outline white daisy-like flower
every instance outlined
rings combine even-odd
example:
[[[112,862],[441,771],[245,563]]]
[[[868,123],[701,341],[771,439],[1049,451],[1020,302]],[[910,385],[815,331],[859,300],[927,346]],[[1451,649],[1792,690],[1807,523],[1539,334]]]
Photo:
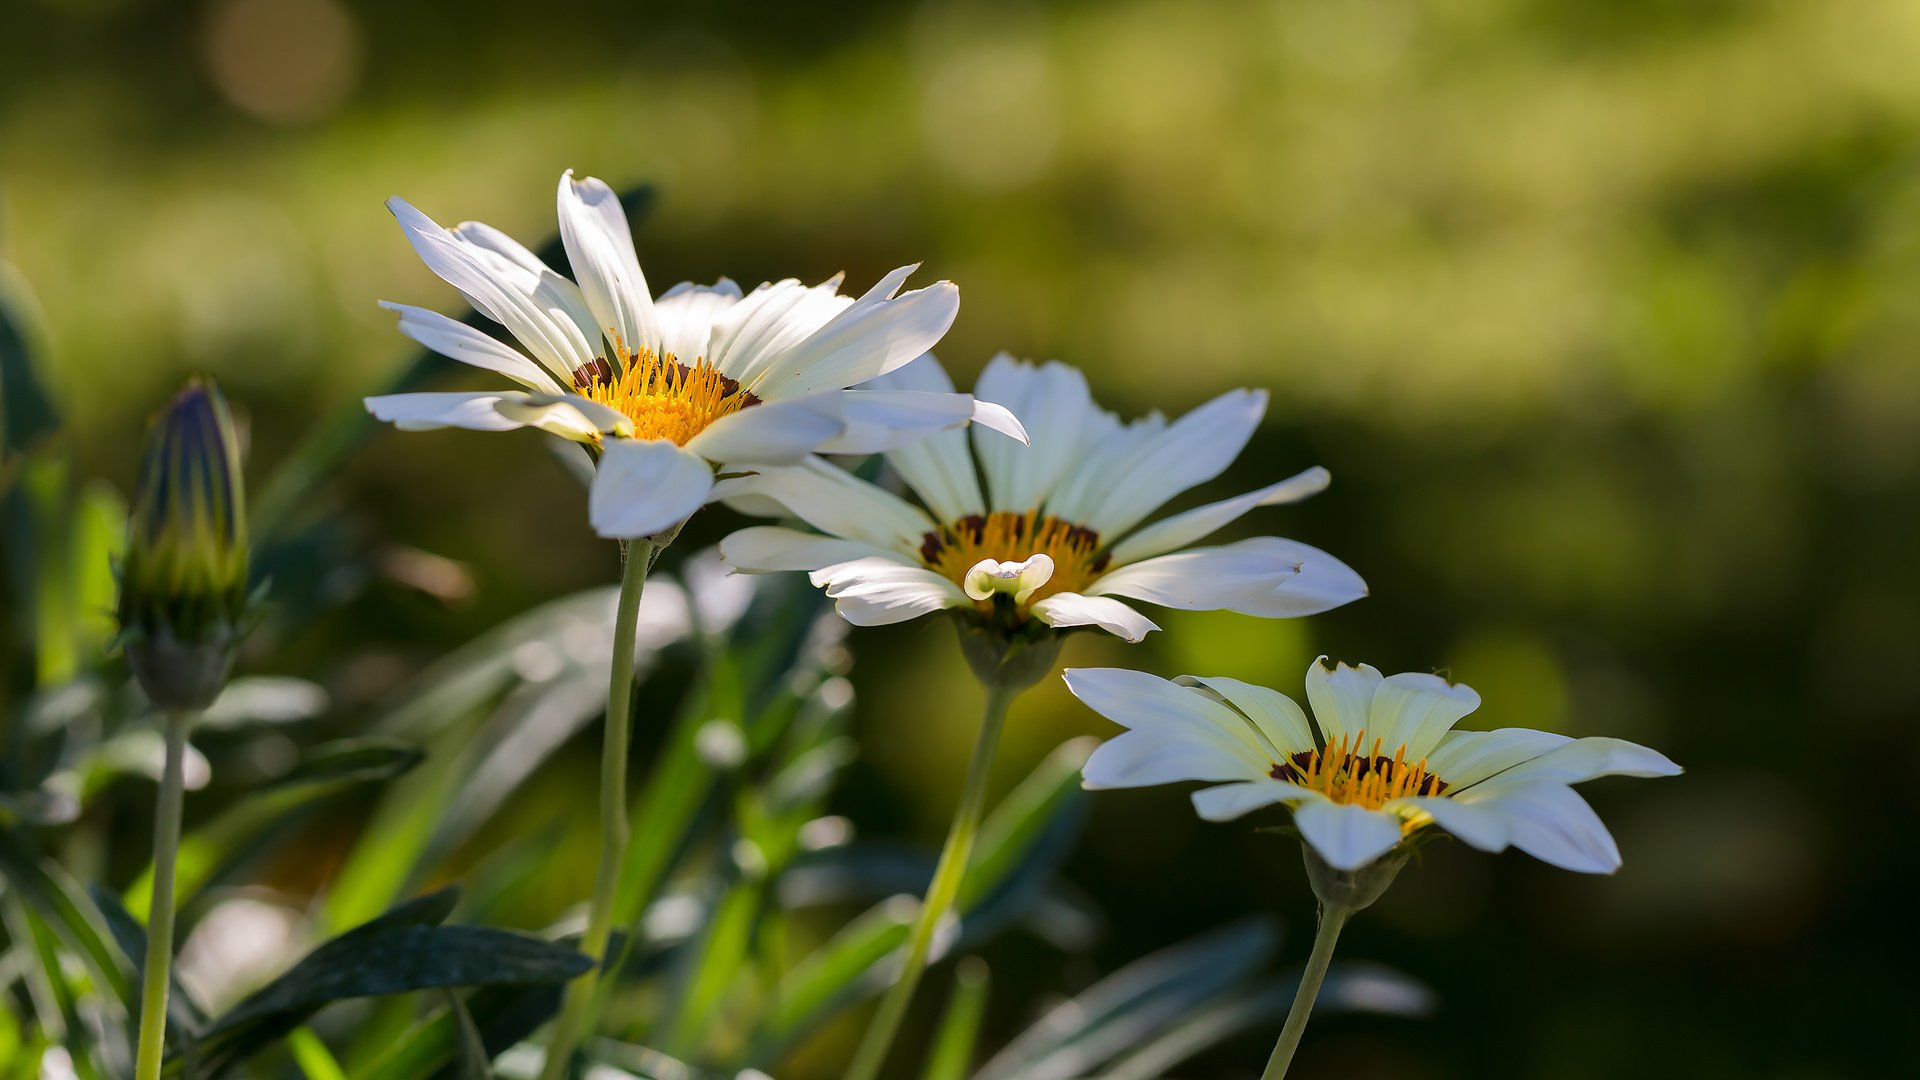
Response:
[[[504,375],[526,389],[447,393],[410,393],[368,398],[371,413],[407,431],[451,427],[493,431],[532,426],[586,445],[599,462],[588,505],[591,524],[604,537],[633,538],[657,534],[683,521],[708,500],[717,467],[791,464],[812,452],[868,453],[892,449],[934,431],[976,420],[1023,439],[1019,423],[1006,410],[960,394],[850,388],[904,366],[938,342],[957,316],[959,290],[949,281],[900,294],[912,266],[896,269],[858,298],[838,294],[839,276],[811,288],[789,278],[745,293],[727,278],[707,287],[684,282],[655,299],[640,268],[627,219],[612,188],[596,179],[575,180],[569,171],[558,183],[558,215],[564,247],[578,281],[566,279],[504,233],[474,221],[447,230],[400,198],[388,203],[410,242],[431,270],[517,339],[526,353],[435,311],[388,302],[404,334],[437,353]]]
[[[1454,731],[1452,726],[1481,703],[1473,689],[1426,673],[1383,675],[1370,665],[1326,667],[1323,657],[1309,667],[1304,685],[1319,731],[1292,699],[1278,691],[1228,678],[1187,676],[1173,681],[1126,669],[1069,669],[1063,677],[1079,700],[1129,730],[1099,747],[1083,767],[1087,788],[1139,787],[1182,781],[1222,782],[1193,792],[1194,808],[1207,820],[1227,821],[1273,803],[1286,803],[1304,840],[1336,871],[1360,870],[1427,827],[1438,827],[1477,848],[1494,853],[1511,845],[1550,864],[1579,872],[1610,873],[1621,865],[1620,853],[1602,821],[1569,785],[1607,775],[1676,776],[1681,768],[1655,750],[1614,738],[1571,738],[1537,730]]]
[[[1224,609],[1273,618],[1314,614],[1365,596],[1366,586],[1350,568],[1321,550],[1274,536],[1204,547],[1191,546],[1255,507],[1295,502],[1325,489],[1329,474],[1318,466],[1258,490],[1145,524],[1170,499],[1221,474],[1240,454],[1265,413],[1266,395],[1254,390],[1231,391],[1170,422],[1158,414],[1126,424],[1093,403],[1082,372],[1055,361],[1036,366],[1001,354],[988,365],[974,390],[977,398],[1002,403],[1023,417],[1032,441],[1026,448],[989,430],[947,431],[887,453],[887,460],[918,497],[919,506],[817,458],[724,481],[716,493],[747,512],[798,517],[819,533],[778,526],[747,527],[722,541],[722,555],[744,572],[808,571],[849,621],[861,625],[888,624],[947,609],[970,611],[1002,630],[1018,634],[1034,623],[1059,628],[1095,626],[1134,642],[1158,627],[1131,604],[1132,600],[1189,610]],[[879,381],[891,387],[939,394],[953,390],[947,375],[929,357]]]

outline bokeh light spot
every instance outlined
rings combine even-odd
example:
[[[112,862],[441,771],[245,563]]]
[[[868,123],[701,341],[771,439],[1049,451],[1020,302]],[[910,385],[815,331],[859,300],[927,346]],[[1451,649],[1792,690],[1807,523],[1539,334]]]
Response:
[[[303,123],[320,119],[332,113],[350,94],[360,76],[362,44],[360,30],[351,13],[332,0],[226,0],[210,9],[205,27],[205,52],[209,75],[222,96],[243,113],[274,123]]]

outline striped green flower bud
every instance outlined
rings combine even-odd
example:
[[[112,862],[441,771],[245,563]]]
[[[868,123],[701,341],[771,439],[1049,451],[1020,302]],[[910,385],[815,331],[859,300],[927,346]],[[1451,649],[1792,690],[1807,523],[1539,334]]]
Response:
[[[246,605],[249,555],[239,445],[227,404],[212,380],[194,379],[155,419],[149,433],[129,517],[129,532],[122,572],[119,612],[126,652],[133,672],[153,704],[164,709],[200,709],[210,703],[226,682]]]

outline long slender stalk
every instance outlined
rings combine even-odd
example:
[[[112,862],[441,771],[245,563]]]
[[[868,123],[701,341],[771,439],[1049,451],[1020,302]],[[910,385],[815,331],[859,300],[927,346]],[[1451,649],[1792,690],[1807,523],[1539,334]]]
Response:
[[[555,1024],[541,1076],[543,1080],[561,1080],[568,1071],[597,982],[607,974],[614,902],[628,841],[626,778],[630,743],[634,656],[639,605],[655,545],[649,541],[632,541],[627,548],[617,609],[601,764],[600,799],[601,825],[601,854],[581,950],[599,965],[570,984],[560,1016]]]
[[[981,729],[972,753],[963,791],[928,892],[922,903],[910,939],[905,965],[898,981],[890,988],[865,1034],[845,1080],[874,1080],[883,1065],[922,975],[939,925],[955,905],[981,818],[989,773],[1009,705],[1023,687],[989,685]]]
[[[1322,909],[1316,934],[1302,978],[1281,1033],[1262,1076],[1262,1080],[1281,1080],[1286,1074],[1304,1032],[1314,1003],[1326,974],[1341,930],[1353,913],[1353,909],[1328,906]]]
[[[135,1080],[158,1080],[162,1066],[168,993],[170,984],[175,905],[175,864],[180,832],[183,795],[183,763],[189,712],[169,709],[165,714],[165,758],[156,805],[152,896],[150,901],[138,1037]]]

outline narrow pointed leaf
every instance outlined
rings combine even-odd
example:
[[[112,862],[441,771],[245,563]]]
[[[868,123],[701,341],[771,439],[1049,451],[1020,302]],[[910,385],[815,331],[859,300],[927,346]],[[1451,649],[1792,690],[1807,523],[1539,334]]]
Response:
[[[1069,1001],[1053,1009],[988,1062],[974,1080],[1068,1080],[1097,1072],[1105,1063],[1144,1039],[1174,1023],[1197,1003],[1212,998],[1249,977],[1269,960],[1278,942],[1277,930],[1267,921],[1251,920],[1234,924],[1161,951],[1126,966]]]
[[[1296,969],[1276,979],[1244,988],[1205,1002],[1154,1037],[1138,1044],[1102,1072],[1102,1080],[1158,1080],[1192,1057],[1244,1033],[1257,1031],[1268,1037],[1277,1034],[1297,992],[1300,974]],[[1316,1017],[1337,1012],[1369,1012],[1387,1015],[1420,1016],[1432,1011],[1432,993],[1411,978],[1379,965],[1360,963],[1336,963],[1327,975],[1313,1006]]]
[[[990,982],[987,966],[976,958],[969,958],[957,966],[952,992],[928,1058],[922,1080],[964,1080],[971,1066],[975,1048],[978,1043]]]

